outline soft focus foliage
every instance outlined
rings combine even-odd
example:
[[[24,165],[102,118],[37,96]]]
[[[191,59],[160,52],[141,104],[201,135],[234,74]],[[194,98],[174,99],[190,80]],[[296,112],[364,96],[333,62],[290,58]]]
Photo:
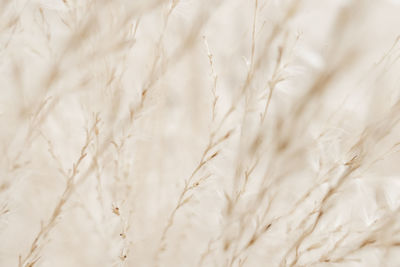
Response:
[[[399,266],[400,262],[400,145],[400,97],[399,93],[400,21],[398,1],[350,0],[88,0],[0,0],[0,266],[38,267],[99,266],[367,266]]]

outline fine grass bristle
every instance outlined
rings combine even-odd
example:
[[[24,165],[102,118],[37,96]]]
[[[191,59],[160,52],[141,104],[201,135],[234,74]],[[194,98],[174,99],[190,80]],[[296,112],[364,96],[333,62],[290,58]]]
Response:
[[[323,0],[134,0],[2,0],[0,7],[0,266],[37,267],[145,266],[158,267],[214,266],[218,267],[261,266],[291,267],[298,266],[398,266],[400,261],[400,139],[400,100],[398,71],[400,67],[399,1]]]

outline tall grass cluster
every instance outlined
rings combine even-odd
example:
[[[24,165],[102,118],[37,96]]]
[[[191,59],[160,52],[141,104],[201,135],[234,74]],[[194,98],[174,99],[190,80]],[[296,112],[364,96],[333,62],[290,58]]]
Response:
[[[400,5],[398,1],[351,0],[0,0],[0,267],[136,266],[163,267],[213,266],[218,267],[369,266],[400,267],[400,27]]]

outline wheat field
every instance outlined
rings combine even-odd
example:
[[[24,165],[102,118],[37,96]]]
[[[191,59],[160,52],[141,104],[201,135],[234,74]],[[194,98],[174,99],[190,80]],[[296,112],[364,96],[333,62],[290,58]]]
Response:
[[[118,267],[202,267],[265,267],[323,266],[400,267],[400,1],[372,0],[0,0],[0,267]]]

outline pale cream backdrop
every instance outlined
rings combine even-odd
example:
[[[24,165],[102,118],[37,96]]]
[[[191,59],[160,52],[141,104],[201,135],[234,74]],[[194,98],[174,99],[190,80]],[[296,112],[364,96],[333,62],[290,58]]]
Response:
[[[0,267],[138,266],[142,267],[237,266],[363,266],[400,267],[400,75],[400,1],[365,0],[21,0],[0,0]]]

